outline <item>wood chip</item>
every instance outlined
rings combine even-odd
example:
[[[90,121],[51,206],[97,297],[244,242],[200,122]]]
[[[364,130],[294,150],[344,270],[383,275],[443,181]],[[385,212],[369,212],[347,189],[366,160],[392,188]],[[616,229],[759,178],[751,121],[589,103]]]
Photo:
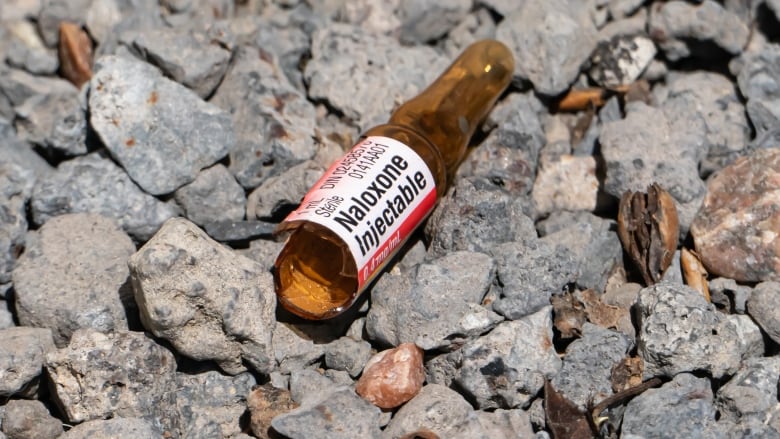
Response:
[[[61,22],[59,30],[59,45],[58,52],[60,63],[61,75],[79,88],[92,77],[92,64],[93,58],[92,43],[87,33],[76,24],[68,22]]]

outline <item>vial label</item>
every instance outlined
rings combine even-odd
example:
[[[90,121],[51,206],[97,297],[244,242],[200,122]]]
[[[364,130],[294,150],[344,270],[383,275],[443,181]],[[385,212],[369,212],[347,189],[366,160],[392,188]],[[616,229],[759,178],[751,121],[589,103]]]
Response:
[[[372,136],[364,139],[356,145],[343,157],[331,166],[306,195],[298,208],[285,219],[284,223],[308,221],[322,225],[337,234],[348,246],[358,268],[358,286],[360,290],[376,276],[392,255],[432,210],[436,201],[435,181],[428,167],[416,152],[404,144],[391,138],[379,136]]]

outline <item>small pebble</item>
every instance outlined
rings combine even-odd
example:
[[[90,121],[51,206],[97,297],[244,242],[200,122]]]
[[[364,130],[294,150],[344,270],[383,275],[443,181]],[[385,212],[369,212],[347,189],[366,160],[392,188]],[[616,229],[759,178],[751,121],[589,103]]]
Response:
[[[390,409],[400,406],[417,395],[422,387],[425,376],[423,368],[423,351],[412,343],[404,343],[395,348],[383,351],[372,357],[366,365],[355,389],[358,394],[378,407],[385,409]]]
[[[6,405],[0,424],[2,427],[2,432],[10,439],[54,439],[61,436],[63,432],[63,426],[61,421],[50,414],[49,410],[42,402],[35,400],[11,400]]]

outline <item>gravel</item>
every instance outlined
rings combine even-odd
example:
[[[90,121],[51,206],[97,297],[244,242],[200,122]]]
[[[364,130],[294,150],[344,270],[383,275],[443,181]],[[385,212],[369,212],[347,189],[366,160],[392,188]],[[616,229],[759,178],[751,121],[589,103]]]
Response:
[[[0,439],[116,437],[160,438],[343,437],[549,438],[560,426],[545,416],[545,382],[581,410],[614,397],[607,412],[610,437],[780,437],[780,410],[777,405],[780,342],[777,168],[780,134],[780,47],[776,35],[779,1],[503,0],[309,0],[132,0],[6,0],[0,6]],[[468,44],[485,37],[503,41],[516,56],[514,79],[479,129],[453,181],[426,222],[350,311],[324,322],[306,322],[276,306],[272,265],[283,244],[272,231],[326,169],[372,125],[385,122],[393,109],[428,86]],[[681,235],[675,251],[694,250],[708,271],[709,298],[689,287],[678,255],[660,283],[647,286],[626,257],[616,233],[618,201],[626,190],[642,191],[655,182],[669,192],[676,204]],[[65,20],[85,31],[92,46],[91,79],[78,88],[62,77],[59,26]],[[595,89],[596,100],[568,110],[559,103],[586,88]],[[619,392],[653,377],[661,383],[630,398]],[[369,360],[400,347],[416,355],[392,355],[393,362]],[[564,322],[581,322],[577,330],[560,330]]]

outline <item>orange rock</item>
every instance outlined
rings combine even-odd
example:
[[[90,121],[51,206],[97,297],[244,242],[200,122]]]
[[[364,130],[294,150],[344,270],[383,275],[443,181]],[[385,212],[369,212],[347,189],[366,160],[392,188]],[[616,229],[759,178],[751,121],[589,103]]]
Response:
[[[356,392],[368,401],[381,408],[388,409],[397,407],[410,400],[421,390],[424,379],[423,358],[423,351],[413,343],[404,343],[395,348],[383,351],[373,356],[366,365],[361,376],[356,385]]]

